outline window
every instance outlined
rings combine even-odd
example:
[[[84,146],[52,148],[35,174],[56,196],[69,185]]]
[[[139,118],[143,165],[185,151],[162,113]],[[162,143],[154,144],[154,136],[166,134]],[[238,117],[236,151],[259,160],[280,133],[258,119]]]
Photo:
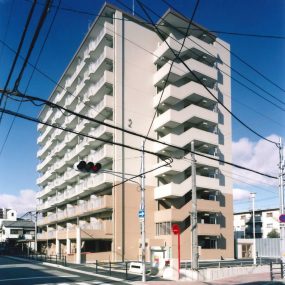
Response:
[[[12,218],[14,215],[14,213],[11,213]]]
[[[171,233],[171,222],[164,222],[162,223],[157,223],[156,226],[156,233],[157,237],[159,235],[170,235]]]
[[[246,216],[245,215],[241,215],[241,220],[245,220],[246,218]]]
[[[266,217],[273,217],[273,213],[272,212],[268,212],[267,214],[266,212]]]
[[[10,234],[19,234],[19,230],[15,229],[11,229],[10,232]]]
[[[272,223],[268,223],[270,224],[267,224],[267,228],[273,228],[273,224]]]

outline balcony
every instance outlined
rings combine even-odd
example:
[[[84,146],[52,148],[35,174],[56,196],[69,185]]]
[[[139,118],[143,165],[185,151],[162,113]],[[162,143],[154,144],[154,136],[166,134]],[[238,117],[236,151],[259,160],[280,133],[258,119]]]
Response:
[[[88,161],[92,161],[97,162],[103,164],[105,164],[113,160],[113,146],[111,145],[105,144],[100,148],[95,151],[96,150],[91,150],[91,153],[88,155],[87,160]]]
[[[218,115],[217,113],[204,108],[200,107],[196,105],[190,105],[185,108],[179,111],[171,109],[168,110],[159,116],[155,118],[153,128],[156,131],[162,128],[169,128],[173,129],[186,122],[186,121],[195,124],[199,124],[205,121],[210,125],[218,125]]]
[[[88,80],[94,77],[95,74],[98,70],[98,72],[103,69],[106,70],[108,70],[113,61],[113,49],[109,47],[105,47],[103,53],[96,57],[89,66],[87,70],[84,75],[84,80]]]
[[[163,167],[161,166],[166,164],[162,161],[153,166],[158,169],[152,172],[154,176],[157,177],[168,175],[172,176],[182,172],[189,168],[191,164],[191,159],[190,155],[186,155],[185,158],[189,159],[187,160],[179,160],[173,159],[175,160],[171,163],[171,167],[167,166]],[[197,154],[195,157],[197,166],[198,165],[203,165],[218,169],[219,167],[219,161],[213,159],[219,159],[216,156],[204,153],[202,153],[195,151]],[[201,156],[197,155],[199,154],[203,155]]]
[[[189,129],[183,133],[179,135],[175,134],[171,134],[171,133],[159,139],[160,141],[168,144],[177,146],[182,148],[189,144],[193,140],[201,142],[213,146],[217,146],[218,144],[218,136],[217,134],[206,131],[194,127]],[[158,143],[155,143],[154,146],[154,152],[169,151],[174,151],[178,149]]]
[[[154,221],[155,223],[168,222],[168,221],[175,222],[181,222],[185,220],[190,214],[192,210],[192,201],[189,201],[189,202],[179,209],[173,208],[157,211],[155,211],[154,216]],[[212,212],[213,210],[218,212],[220,207],[218,201],[199,199],[197,199],[197,211],[199,212],[201,211]]]
[[[114,28],[112,24],[108,22],[106,22],[105,21],[104,26],[98,33],[95,39],[91,41],[90,42],[87,48],[84,53],[84,61],[88,61],[89,60],[91,55],[101,43],[105,45],[107,45],[112,41]]]
[[[174,63],[171,70],[170,69],[171,65],[171,61],[169,61],[154,74],[153,83],[156,86],[163,87],[164,83],[163,81],[168,77],[168,81],[171,83],[174,83],[180,79],[185,78],[192,80],[196,79],[188,69],[181,63]],[[218,74],[216,69],[207,65],[196,60],[191,58],[185,61],[184,62],[194,74],[208,86],[211,87],[217,80],[217,74]],[[169,71],[170,73],[169,78],[168,75]]]
[[[106,118],[108,118],[111,113],[112,115],[113,109],[113,97],[107,95],[103,97],[103,98],[98,104],[88,111],[87,116],[97,120],[101,120],[102,121]]]
[[[86,92],[88,100],[89,100],[96,104],[97,103],[102,100],[103,96],[110,93],[111,90],[112,92],[113,80],[113,73],[109,71],[105,70],[103,76],[93,83],[92,82]]]
[[[173,183],[173,182],[160,186],[154,188],[154,199],[173,198],[182,197],[191,190],[192,186],[192,178],[191,176],[179,184]],[[219,179],[198,175],[196,175],[196,186],[198,190],[199,188],[206,189],[220,190],[219,183]]]
[[[202,223],[198,223],[198,235],[209,236],[220,236],[221,232],[220,225],[218,224],[211,224],[207,223],[203,224]]]
[[[170,84],[166,87],[164,91],[165,92],[161,91],[153,97],[153,107],[156,108],[159,103],[161,104],[174,105],[186,99],[192,101],[190,102],[196,103],[200,102],[205,99],[206,99],[214,103],[215,103],[215,100],[211,94],[205,89],[203,85],[200,84],[193,81],[190,82],[179,87]],[[219,98],[216,90],[209,88],[208,88],[215,98]],[[163,92],[163,95],[161,99],[161,96],[162,92]]]
[[[184,43],[183,43],[184,39],[177,40],[173,34],[170,34],[168,38],[163,42],[161,44],[156,50],[154,54],[153,60],[155,64],[161,62],[163,59],[163,57],[169,59],[174,59],[174,56],[170,48],[177,52],[180,52],[180,55],[189,54],[201,57],[206,56],[207,61],[211,62],[211,63],[215,61],[217,57],[217,52],[214,46],[203,41],[191,35],[186,38]]]
[[[86,188],[83,190],[90,193],[93,193],[98,192],[104,189],[112,186],[114,178],[114,176],[110,174],[106,173],[100,173],[100,174],[88,177],[86,180]]]

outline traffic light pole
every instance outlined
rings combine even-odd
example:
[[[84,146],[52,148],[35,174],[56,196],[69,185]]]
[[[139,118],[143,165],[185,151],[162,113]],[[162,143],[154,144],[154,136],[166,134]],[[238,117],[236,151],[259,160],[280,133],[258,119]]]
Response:
[[[145,176],[144,174],[145,170],[145,166],[144,147],[144,141],[142,144],[141,164],[141,194],[140,211],[144,213],[142,217],[140,217],[141,240],[142,258],[142,282],[146,282],[146,278],[145,261]]]
[[[284,167],[283,148],[283,143],[281,137],[279,140],[279,189],[280,209],[280,215],[283,215],[285,211],[284,210],[284,181],[283,183],[284,175]],[[282,267],[283,272],[283,276],[284,276],[285,270],[285,223],[280,222],[280,257],[283,264],[283,269]]]

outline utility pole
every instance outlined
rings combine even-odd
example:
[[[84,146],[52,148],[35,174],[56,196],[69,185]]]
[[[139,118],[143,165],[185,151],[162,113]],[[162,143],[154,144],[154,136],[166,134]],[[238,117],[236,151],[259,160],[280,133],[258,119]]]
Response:
[[[253,260],[253,264],[256,265],[256,245],[255,228],[255,202],[254,204],[255,200],[255,193],[251,192],[253,193],[249,193],[251,194],[252,204],[252,211],[253,227],[253,247],[252,252]]]
[[[142,259],[142,282],[146,282],[146,278],[145,261],[145,174],[144,176],[145,168],[144,148],[144,141],[142,144],[141,167],[141,198],[139,216],[140,220],[141,238]]]
[[[35,216],[35,230],[34,245],[34,250],[36,254],[37,252],[37,215],[38,213],[36,209]]]
[[[280,215],[282,215],[285,213],[284,208],[284,181],[283,183],[284,175],[284,167],[283,148],[283,144],[281,136],[279,139],[279,189],[280,209]],[[283,269],[283,275],[284,277],[285,269],[285,224],[280,222],[280,255],[283,266],[282,271]]]
[[[192,206],[191,221],[192,241],[192,256],[191,269],[194,270],[198,270],[198,243],[197,222],[197,202],[196,181],[196,163],[194,151],[194,141],[192,141],[191,144],[191,166],[192,186]]]

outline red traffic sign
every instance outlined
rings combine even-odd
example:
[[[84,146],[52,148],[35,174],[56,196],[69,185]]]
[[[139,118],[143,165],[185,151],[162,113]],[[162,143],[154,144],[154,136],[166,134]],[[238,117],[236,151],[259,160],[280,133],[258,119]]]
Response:
[[[285,223],[285,214],[281,214],[279,217],[279,221],[282,223]]]
[[[173,224],[172,226],[172,230],[173,234],[177,235],[180,234],[180,228],[178,224]]]

